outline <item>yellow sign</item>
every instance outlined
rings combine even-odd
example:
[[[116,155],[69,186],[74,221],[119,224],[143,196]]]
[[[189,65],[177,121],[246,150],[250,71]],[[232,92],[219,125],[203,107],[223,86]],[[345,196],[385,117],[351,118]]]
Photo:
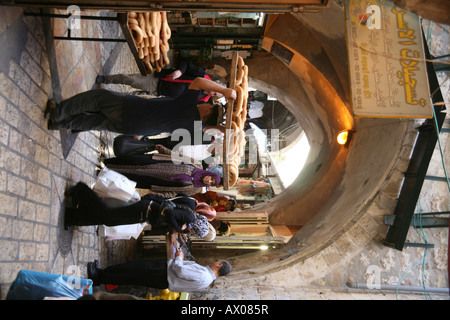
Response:
[[[417,15],[394,6],[391,2],[380,0],[346,0],[345,4],[347,44],[353,115],[357,117],[423,118],[431,118],[433,114],[430,97],[420,21]]]

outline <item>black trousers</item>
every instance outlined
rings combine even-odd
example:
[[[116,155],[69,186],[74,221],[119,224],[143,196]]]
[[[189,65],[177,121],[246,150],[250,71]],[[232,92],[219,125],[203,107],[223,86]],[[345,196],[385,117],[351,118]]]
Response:
[[[145,261],[131,261],[123,264],[113,265],[103,269],[98,269],[99,280],[99,284],[130,285],[146,286],[158,289],[164,289],[168,288],[167,273],[167,260],[147,260]]]
[[[163,204],[166,199],[160,195],[151,193],[142,197],[141,200],[130,205],[115,207],[108,206],[97,194],[84,183],[80,182],[67,191],[68,195],[72,197],[72,204],[76,207],[66,207],[65,212],[65,225],[70,226],[77,226],[100,225],[112,226],[123,225],[147,222],[156,227],[161,226],[167,226],[173,228],[179,232],[182,225],[192,223],[195,219],[195,215],[193,211],[196,205],[193,198],[182,196],[172,200],[178,206],[172,209],[168,209],[164,217],[160,216]],[[147,211],[150,204],[151,210]]]
[[[105,130],[122,133],[122,117],[124,110],[123,106],[125,94],[110,91],[103,89],[94,89],[76,95],[68,99],[61,101],[50,114],[52,122],[49,126],[52,130],[65,129],[70,129],[79,131],[98,130]]]
[[[151,200],[147,198],[141,200],[130,205],[119,207],[111,207],[104,203],[102,199],[90,188],[85,184],[80,182],[70,190],[69,194],[72,196],[72,202],[78,206],[74,208],[68,207],[65,210],[65,223],[68,225],[83,226],[104,224],[102,225],[111,226],[133,224],[147,221],[155,223],[151,218],[155,213],[159,213],[160,208],[158,203],[152,203],[152,211],[150,211],[150,219],[146,221],[146,214]]]

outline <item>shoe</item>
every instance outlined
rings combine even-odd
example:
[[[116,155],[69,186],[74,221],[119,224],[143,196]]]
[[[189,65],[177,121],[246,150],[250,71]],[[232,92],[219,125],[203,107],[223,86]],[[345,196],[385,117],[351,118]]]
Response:
[[[48,115],[51,114],[56,107],[56,103],[54,99],[49,99],[47,102],[46,106],[44,110],[44,119],[47,118]]]
[[[96,78],[95,83],[97,84],[101,84],[105,82],[105,77],[102,75],[98,75]]]
[[[87,277],[93,281],[93,286],[95,286],[99,285],[99,277],[97,267],[98,269],[98,261],[96,260],[93,262],[89,262],[87,265]]]

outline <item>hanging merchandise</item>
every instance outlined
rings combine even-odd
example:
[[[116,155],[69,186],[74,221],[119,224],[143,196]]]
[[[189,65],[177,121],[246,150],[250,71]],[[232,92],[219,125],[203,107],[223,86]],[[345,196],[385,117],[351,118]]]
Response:
[[[143,60],[148,74],[151,74],[155,71],[160,72],[162,68],[170,63],[168,52],[170,49],[169,42],[168,42],[171,37],[171,30],[167,21],[167,13],[164,11],[146,11],[142,12],[128,12],[128,26],[138,53],[139,59]]]

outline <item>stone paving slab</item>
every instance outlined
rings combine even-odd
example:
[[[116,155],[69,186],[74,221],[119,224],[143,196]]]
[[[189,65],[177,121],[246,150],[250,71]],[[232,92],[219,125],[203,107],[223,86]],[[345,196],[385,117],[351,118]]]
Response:
[[[102,264],[123,262],[129,252],[129,243],[124,241],[107,242],[96,234],[96,227],[81,227],[65,232],[62,227],[62,212],[65,187],[80,180],[92,186],[95,181],[101,151],[111,157],[110,147],[114,134],[96,131],[79,133],[65,156],[62,148],[66,138],[60,131],[48,131],[42,114],[48,97],[67,98],[77,93],[93,88],[96,76],[102,72],[102,65],[108,62],[110,72],[125,65],[127,71],[133,71],[132,61],[126,60],[127,53],[117,61],[109,61],[109,56],[117,44],[108,43],[52,40],[52,35],[63,35],[67,33],[64,19],[51,19],[25,15],[26,8],[0,6],[0,39],[2,43],[0,65],[0,199],[2,204],[0,212],[0,299],[5,299],[9,287],[19,270],[24,269],[86,278],[86,263],[95,259],[99,259]],[[72,32],[73,36],[101,37],[104,29],[110,33],[118,33],[119,29],[98,21],[82,20],[81,30]],[[108,247],[115,252],[108,257]],[[114,57],[122,55],[119,49]],[[121,45],[120,50],[130,50]],[[115,88],[124,91],[128,88]]]

